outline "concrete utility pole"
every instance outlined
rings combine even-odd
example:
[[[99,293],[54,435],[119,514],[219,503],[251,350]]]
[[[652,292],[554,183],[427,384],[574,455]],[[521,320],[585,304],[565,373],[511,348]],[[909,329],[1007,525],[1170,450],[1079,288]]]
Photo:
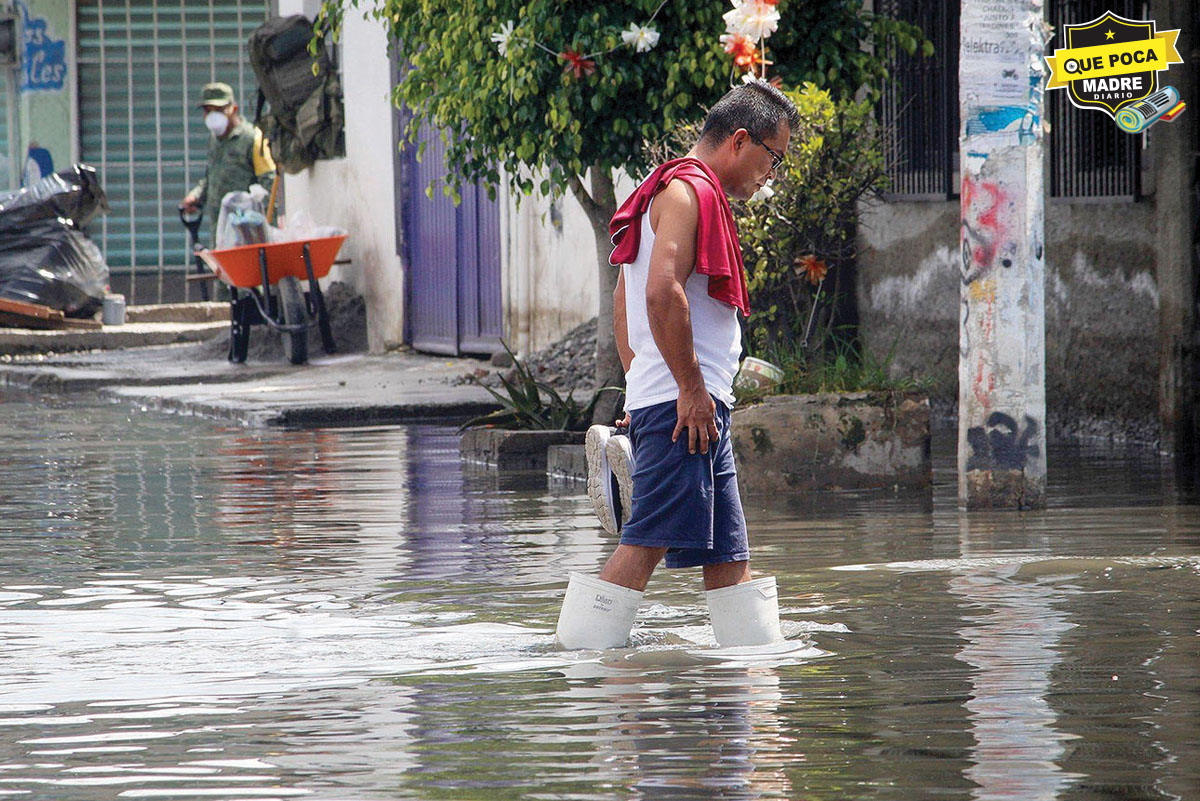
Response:
[[[1043,117],[1044,51],[1048,30],[1043,18],[1043,0],[962,0],[960,62],[961,266],[958,465],[960,506],[969,509],[1025,509],[1045,506],[1045,377]]]

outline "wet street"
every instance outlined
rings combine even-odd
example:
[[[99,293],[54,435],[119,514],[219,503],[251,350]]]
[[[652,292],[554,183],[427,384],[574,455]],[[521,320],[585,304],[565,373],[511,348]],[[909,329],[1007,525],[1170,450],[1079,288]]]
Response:
[[[460,464],[454,427],[425,425],[309,430],[246,429],[204,419],[137,411],[129,406],[5,394],[0,440],[0,799],[651,799],[1065,799],[1200,799],[1200,506],[1195,484],[1150,453],[1051,447],[1046,512],[967,515],[956,510],[954,432],[938,432],[932,497],[870,492],[747,500],[756,570],[778,576],[786,645],[762,649],[715,649],[696,571],[660,571],[651,582],[630,650],[563,653],[551,646],[568,570],[595,572],[614,544],[598,526],[580,484],[548,482],[541,474],[499,474]]]

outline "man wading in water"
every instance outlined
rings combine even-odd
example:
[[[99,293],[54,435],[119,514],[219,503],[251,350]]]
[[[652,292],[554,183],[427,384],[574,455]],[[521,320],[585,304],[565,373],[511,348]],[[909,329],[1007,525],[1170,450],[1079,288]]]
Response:
[[[621,529],[621,542],[597,578],[572,572],[558,623],[557,640],[565,648],[604,648],[625,645],[648,579],[664,556],[668,568],[701,566],[714,633],[720,646],[764,644],[781,638],[774,577],[751,579],[748,541],[729,432],[733,381],[742,347],[737,313],[748,314],[748,295],[735,224],[727,198],[748,199],[770,179],[783,160],[798,113],[790,100],[774,87],[758,81],[732,88],[708,113],[699,141],[686,156],[660,165],[619,209],[610,226],[615,248],[609,262],[622,266],[614,297],[614,331],[626,377],[629,438],[609,437],[609,428],[595,425],[588,435],[590,471],[603,453],[617,478],[629,517]],[[610,507],[605,527],[615,529],[617,523]]]

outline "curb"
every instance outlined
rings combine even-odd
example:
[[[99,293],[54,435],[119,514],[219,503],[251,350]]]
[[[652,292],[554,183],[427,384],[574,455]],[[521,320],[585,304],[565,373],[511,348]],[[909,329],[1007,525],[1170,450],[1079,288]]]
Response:
[[[110,350],[149,346],[199,342],[215,337],[230,327],[228,322],[214,321],[210,322],[180,323],[160,322],[128,323],[122,326],[107,326],[98,331],[0,329],[0,354],[25,355],[93,350]]]

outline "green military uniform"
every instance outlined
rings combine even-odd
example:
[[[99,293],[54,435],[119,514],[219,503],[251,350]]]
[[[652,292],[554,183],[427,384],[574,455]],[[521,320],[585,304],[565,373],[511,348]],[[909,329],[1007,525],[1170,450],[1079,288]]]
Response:
[[[213,236],[212,244],[215,248],[216,229],[222,200],[228,192],[247,191],[251,184],[258,183],[269,190],[275,178],[275,165],[261,131],[249,122],[240,119],[224,137],[211,136],[205,175],[188,194],[201,206]],[[233,103],[232,89],[224,84],[209,84],[204,89],[201,105],[226,106]]]

